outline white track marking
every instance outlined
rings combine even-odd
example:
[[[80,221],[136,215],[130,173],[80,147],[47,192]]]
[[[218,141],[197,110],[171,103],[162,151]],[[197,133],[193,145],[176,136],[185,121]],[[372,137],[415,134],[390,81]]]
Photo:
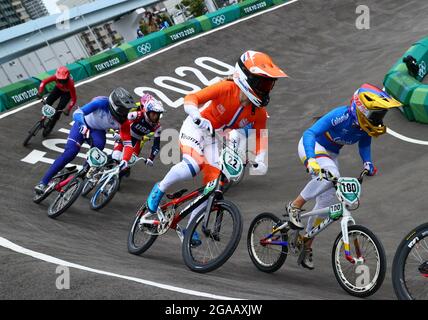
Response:
[[[159,283],[151,281],[133,277],[126,276],[104,271],[95,269],[72,263],[63,260],[44,254],[40,253],[27,249],[15,244],[4,238],[0,237],[0,246],[11,250],[15,252],[30,256],[36,259],[40,260],[57,265],[62,266],[68,267],[81,270],[98,274],[126,280],[131,281],[150,286],[156,287],[162,289],[180,293],[195,296],[206,298],[224,300],[242,300],[242,299],[223,296],[208,293],[187,289]]]
[[[401,134],[396,132],[389,128],[387,128],[387,133],[399,139],[409,143],[417,144],[422,145],[427,145],[428,147],[428,141],[426,141],[410,138],[405,136]]]
[[[216,32],[261,15],[281,8],[299,1],[300,0],[294,0],[260,12],[252,15],[248,17],[240,19],[218,28],[208,31],[196,36],[182,41],[155,52],[140,59],[102,74],[76,84],[76,87],[79,87],[85,84],[90,83],[99,79],[110,75],[135,65],[150,58],[158,55],[179,46]],[[32,106],[40,103],[40,101],[35,101],[23,106],[4,113],[0,114],[0,119],[2,119],[28,108]]]

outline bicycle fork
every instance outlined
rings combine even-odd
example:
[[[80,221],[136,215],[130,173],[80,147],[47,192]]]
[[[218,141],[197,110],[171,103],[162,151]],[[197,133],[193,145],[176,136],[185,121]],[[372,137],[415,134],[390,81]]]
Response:
[[[349,224],[355,225],[355,221],[348,210],[347,211],[346,206],[344,206],[344,212],[343,217],[341,221],[342,236],[344,244],[344,248],[346,260],[353,264],[357,264],[363,262],[364,259],[362,257],[358,239],[354,239],[354,244],[355,250],[357,257],[355,258],[351,255],[350,248],[350,242],[349,238],[348,229]]]

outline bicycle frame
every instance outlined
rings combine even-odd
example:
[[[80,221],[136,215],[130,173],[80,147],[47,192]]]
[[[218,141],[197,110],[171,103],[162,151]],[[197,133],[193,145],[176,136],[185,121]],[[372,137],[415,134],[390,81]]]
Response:
[[[328,215],[328,217],[321,221],[321,223],[314,227],[309,231],[305,233],[303,237],[308,239],[312,239],[326,229],[332,224],[341,218],[341,228],[345,251],[345,256],[348,261],[354,264],[363,262],[363,259],[361,255],[358,242],[354,242],[357,258],[352,257],[350,250],[350,245],[348,231],[349,225],[355,225],[356,223],[348,207],[348,203],[345,199],[338,196],[340,202],[328,207],[311,211],[301,215],[300,219],[307,219],[310,217],[324,215]],[[269,241],[275,234],[284,229],[290,230],[288,221],[284,221],[281,225],[277,227],[266,237],[259,242],[263,245],[274,245],[289,246],[288,241]],[[341,214],[333,218],[332,219],[332,214],[341,210]],[[360,176],[359,181],[361,181],[365,171]]]

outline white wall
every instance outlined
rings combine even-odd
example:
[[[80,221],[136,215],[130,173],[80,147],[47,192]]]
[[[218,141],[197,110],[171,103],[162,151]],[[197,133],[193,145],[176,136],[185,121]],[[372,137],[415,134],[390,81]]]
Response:
[[[0,69],[0,86],[4,86],[17,81],[23,80],[29,77],[57,68],[61,65],[68,64],[80,59],[89,57],[88,53],[86,52],[77,35],[58,42],[51,44],[51,48],[47,47],[47,46],[43,48],[2,65]],[[54,50],[55,54],[51,51]]]

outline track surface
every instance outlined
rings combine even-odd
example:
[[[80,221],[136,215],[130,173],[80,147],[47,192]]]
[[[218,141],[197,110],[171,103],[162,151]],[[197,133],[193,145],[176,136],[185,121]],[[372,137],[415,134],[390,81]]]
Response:
[[[221,269],[206,275],[193,274],[183,265],[178,238],[172,233],[158,241],[144,257],[132,256],[125,251],[128,228],[134,213],[155,182],[162,178],[170,167],[159,164],[151,171],[139,165],[111,204],[100,213],[90,212],[87,200],[81,199],[56,222],[46,217],[47,202],[39,206],[32,203],[32,188],[48,168],[46,164],[31,165],[20,161],[34,148],[45,151],[52,159],[59,154],[43,148],[39,137],[34,139],[30,150],[21,147],[21,140],[39,113],[38,107],[33,107],[0,120],[1,140],[0,236],[29,249],[89,267],[195,290],[237,298],[256,299],[347,299],[351,298],[337,284],[331,268],[331,246],[340,229],[338,223],[320,236],[314,247],[316,270],[307,271],[297,267],[294,258],[290,258],[281,270],[271,275],[258,272],[251,262],[246,249],[246,234],[251,220],[262,211],[282,212],[286,200],[293,198],[305,184],[308,178],[297,157],[297,144],[303,131],[312,123],[312,117],[321,115],[335,106],[346,104],[357,87],[365,81],[381,85],[385,73],[412,43],[426,35],[428,3],[424,0],[370,0],[365,2],[371,8],[371,30],[356,30],[355,25],[357,1],[351,0],[322,1],[316,0],[303,0],[182,45],[128,68],[80,87],[78,91],[80,105],[97,95],[104,95],[119,84],[131,90],[140,85],[152,85],[155,76],[172,75],[177,66],[191,65],[198,56],[210,56],[232,64],[243,51],[249,49],[267,51],[292,78],[277,83],[270,107],[269,174],[264,177],[247,177],[243,183],[228,194],[228,198],[238,204],[244,216],[244,232],[240,245],[234,255]],[[394,299],[389,271],[393,256],[400,240],[411,228],[426,221],[425,202],[426,193],[424,173],[428,162],[427,147],[407,143],[386,134],[373,143],[373,157],[380,170],[379,177],[367,180],[363,188],[363,202],[355,217],[357,221],[373,230],[382,240],[388,256],[388,274],[383,286],[373,298]],[[0,247],[0,298],[61,298],[192,299],[197,297],[71,269],[71,290],[60,291],[55,288],[55,266]],[[398,112],[389,114],[386,121],[394,130],[411,137],[424,140],[428,135],[428,127],[406,122]],[[355,147],[346,147],[341,156],[341,175],[356,175],[362,167]],[[185,113],[180,109],[169,109],[163,126],[179,129]],[[65,139],[67,134],[55,131],[51,137]],[[62,119],[58,128],[68,128],[67,119]]]

